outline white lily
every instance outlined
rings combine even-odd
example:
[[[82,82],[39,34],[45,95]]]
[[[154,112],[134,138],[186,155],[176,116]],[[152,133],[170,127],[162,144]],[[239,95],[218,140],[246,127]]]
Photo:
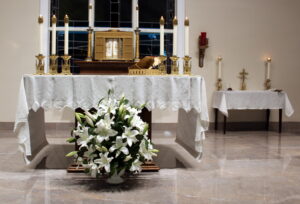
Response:
[[[104,153],[106,154],[101,153],[99,154],[100,158],[95,160],[94,159],[94,163],[99,164],[99,168],[105,167],[104,168],[107,173],[110,172],[110,163],[113,159],[113,157],[108,157],[109,152]]]
[[[88,150],[84,152],[84,157],[89,158],[89,160],[93,160],[96,156],[97,158],[97,154],[94,154],[95,150],[96,150],[94,146],[92,145],[91,144],[88,148]]]
[[[88,127],[84,127],[82,130],[75,133],[74,134],[80,137],[77,140],[78,145],[80,145],[80,150],[83,147],[88,147],[87,144],[89,142],[91,142],[89,141],[95,137],[89,135],[88,131],[89,129]]]
[[[85,117],[87,118],[85,118],[87,123],[92,127],[94,127],[94,124],[92,119],[88,116]]]
[[[143,140],[140,145],[139,151],[142,156],[147,160],[152,160],[152,156],[158,156],[152,151],[153,149],[153,147],[151,143],[150,144],[150,140],[148,140],[148,150],[146,147],[146,140]]]
[[[135,115],[134,115],[131,121],[131,126],[136,127],[141,131],[142,131],[144,127],[144,123],[140,117],[141,116]]]
[[[117,136],[116,141],[113,143],[115,143],[114,145],[110,147],[109,151],[111,152],[115,152],[113,151],[117,150],[116,155],[117,158],[122,151],[125,155],[127,155],[129,154],[129,151],[127,147],[126,148],[127,144],[126,142],[124,143],[123,144],[122,138],[121,136]]]
[[[111,118],[110,119],[109,114],[106,114],[104,119],[102,119],[98,122],[96,123],[96,127],[94,131],[94,132],[98,134],[98,136],[96,138],[99,143],[101,143],[105,140],[108,140],[110,136],[115,136],[118,132],[111,128],[111,124],[113,124],[113,118]]]
[[[136,171],[140,172],[142,170],[141,167],[142,162],[138,160],[140,159],[138,158],[135,160],[134,161],[131,166],[130,169],[130,171],[134,171],[132,172]]]
[[[132,129],[130,126],[129,128],[125,126],[124,125],[125,130],[123,134],[122,133],[122,138],[126,138],[127,140],[128,146],[131,147],[133,143],[136,143],[138,141],[136,137],[139,133],[140,132],[136,130],[132,130]]]

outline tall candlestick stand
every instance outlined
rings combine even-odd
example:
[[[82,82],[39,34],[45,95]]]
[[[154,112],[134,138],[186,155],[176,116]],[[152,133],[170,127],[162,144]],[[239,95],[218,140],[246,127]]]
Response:
[[[216,85],[218,91],[220,91],[222,88],[222,79],[220,78],[218,78]]]
[[[50,65],[49,74],[55,75],[58,74],[58,65],[57,61],[58,57],[57,55],[51,55],[50,58]]]
[[[266,79],[264,84],[265,86],[266,91],[267,90],[271,89],[271,80],[270,79]]]
[[[191,75],[191,57],[187,56],[186,56],[182,59],[184,59],[184,75]]]
[[[174,56],[170,57],[170,58],[172,62],[171,67],[171,74],[179,75],[177,74],[179,74],[178,61],[179,57],[175,56]]]
[[[136,39],[135,47],[136,45],[135,50],[135,57],[134,61],[137,62],[141,61],[140,60],[140,49],[139,51],[140,47],[140,43],[139,45],[140,41],[140,30],[137,28],[135,31],[135,41]]]
[[[88,32],[88,43],[87,58],[86,57],[85,61],[92,61],[93,57],[92,56],[92,40],[93,30],[90,26],[87,30]]]
[[[159,66],[159,71],[160,69],[161,74],[166,74],[167,72],[165,62],[167,58],[168,57],[166,57],[162,55],[160,57],[159,55],[160,62],[161,62]]]
[[[62,68],[62,73],[60,74],[67,75],[71,75],[70,66],[70,62],[71,56],[65,55],[63,56],[62,57],[63,61]]]
[[[44,73],[44,58],[46,57],[41,54],[40,54],[35,57],[37,58],[36,65],[36,74],[39,75],[43,75]]]

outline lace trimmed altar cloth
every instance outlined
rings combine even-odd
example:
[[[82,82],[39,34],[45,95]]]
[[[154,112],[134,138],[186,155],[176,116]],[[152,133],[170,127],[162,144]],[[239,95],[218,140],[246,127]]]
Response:
[[[213,108],[219,109],[224,115],[228,117],[228,110],[233,109],[243,110],[248,109],[283,109],[286,116],[290,117],[294,112],[294,110],[286,93],[284,92],[277,92],[269,90],[262,91],[258,90],[252,91],[218,91],[214,92],[213,99]]]
[[[201,76],[152,76],[92,75],[74,75],[70,76],[56,75],[24,75],[21,82],[14,130],[18,137],[20,150],[24,153],[25,160],[27,164],[48,144],[45,134],[45,129],[44,110],[70,108],[74,110],[79,107],[85,109],[89,109],[96,106],[100,99],[106,96],[109,89],[114,90],[114,95],[118,97],[123,94],[128,98],[131,103],[137,105],[146,104],[146,108],[149,110],[170,108],[174,111],[178,111],[178,123],[177,128],[176,141],[188,150],[191,154],[201,156],[202,152],[202,142],[205,138],[205,132],[208,128],[208,114],[205,81]]]

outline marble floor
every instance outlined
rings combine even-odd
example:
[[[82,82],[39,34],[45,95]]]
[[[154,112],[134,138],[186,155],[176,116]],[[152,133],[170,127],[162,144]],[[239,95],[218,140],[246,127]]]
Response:
[[[204,156],[201,162],[197,162],[182,148],[174,142],[174,133],[170,132],[154,131],[154,142],[161,151],[155,162],[162,168],[158,173],[143,173],[138,176],[128,178],[126,182],[118,186],[107,185],[103,180],[95,180],[83,174],[68,174],[64,168],[71,162],[63,156],[73,147],[64,143],[69,131],[51,131],[47,133],[50,144],[42,153],[40,160],[32,163],[30,167],[25,166],[21,155],[18,151],[16,138],[12,132],[1,130],[0,135],[0,203],[7,204],[11,203],[30,204],[57,204],[62,203],[73,204],[106,203],[134,203],[141,204],[152,203],[171,204],[175,203],[182,204],[217,204],[221,203],[232,204],[300,204],[300,134],[268,132],[229,132],[225,135],[213,132],[208,132],[204,147]]]

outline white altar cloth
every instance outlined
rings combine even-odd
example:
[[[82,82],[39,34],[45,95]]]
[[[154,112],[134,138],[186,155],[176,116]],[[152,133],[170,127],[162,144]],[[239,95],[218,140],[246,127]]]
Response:
[[[213,99],[213,108],[219,109],[224,115],[228,117],[228,109],[236,109],[240,110],[247,109],[282,109],[288,117],[292,115],[294,111],[292,106],[286,93],[284,92],[277,92],[268,90],[264,91],[255,91],[218,91],[214,92]]]
[[[76,75],[69,76],[57,75],[44,75],[40,76],[36,75],[24,75],[21,82],[14,130],[18,137],[20,150],[24,153],[25,159],[28,164],[35,157],[39,151],[45,147],[48,143],[45,136],[44,121],[44,110],[54,109],[63,109],[65,106],[74,110],[79,107],[85,109],[89,109],[96,106],[99,100],[107,95],[109,89],[114,90],[114,95],[118,97],[123,94],[127,97],[132,104],[140,105],[146,103],[147,110],[171,108],[175,111],[179,110],[178,128],[176,137],[176,141],[181,144],[189,151],[193,154],[198,153],[200,156],[202,152],[202,140],[205,139],[205,132],[208,128],[208,116],[206,92],[204,79],[200,76],[126,76]]]

